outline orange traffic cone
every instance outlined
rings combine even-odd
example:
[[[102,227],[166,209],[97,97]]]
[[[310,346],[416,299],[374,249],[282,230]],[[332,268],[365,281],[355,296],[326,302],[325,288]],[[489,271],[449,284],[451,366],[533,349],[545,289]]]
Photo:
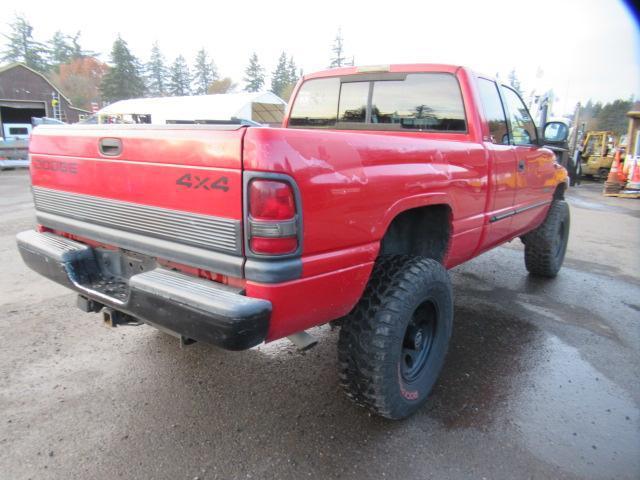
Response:
[[[612,164],[606,182],[605,180],[603,195],[608,196],[617,196],[623,186],[619,180],[620,164],[620,152],[619,148],[616,152],[613,163]]]
[[[627,174],[628,172],[626,171],[625,166],[627,163],[626,158],[624,164],[623,163],[621,159],[622,155],[622,151],[620,149],[618,152],[620,156],[619,168],[618,177],[619,182],[623,185],[626,184],[627,180]]]
[[[626,187],[625,191],[640,191],[640,165],[638,165],[638,160],[639,159],[635,158],[631,167],[632,169],[632,173]]]
[[[619,149],[617,149],[614,158],[614,160],[611,166],[607,180],[608,181],[618,181],[619,173],[621,169],[620,161],[621,157],[621,153]]]

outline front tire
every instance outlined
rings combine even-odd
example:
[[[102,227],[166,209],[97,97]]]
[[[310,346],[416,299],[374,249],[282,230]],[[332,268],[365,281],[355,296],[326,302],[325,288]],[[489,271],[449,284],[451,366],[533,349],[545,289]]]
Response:
[[[550,208],[544,223],[536,229],[521,238],[525,246],[525,265],[530,274],[544,277],[553,278],[557,275],[563,263],[567,248],[570,226],[570,213],[568,204],[563,200],[555,200]]]
[[[392,419],[402,419],[416,411],[426,400],[442,369],[452,331],[453,315],[452,287],[446,269],[437,261],[421,257],[399,256],[386,256],[379,259],[375,266],[369,283],[362,298],[354,310],[345,320],[340,332],[338,347],[341,385],[352,400],[381,416]]]

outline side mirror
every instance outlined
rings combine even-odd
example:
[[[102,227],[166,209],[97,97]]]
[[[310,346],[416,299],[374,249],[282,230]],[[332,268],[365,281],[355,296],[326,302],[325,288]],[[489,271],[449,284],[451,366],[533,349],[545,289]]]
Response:
[[[566,141],[568,137],[569,131],[568,127],[562,122],[553,121],[546,123],[543,136],[545,142],[552,143],[562,143]]]

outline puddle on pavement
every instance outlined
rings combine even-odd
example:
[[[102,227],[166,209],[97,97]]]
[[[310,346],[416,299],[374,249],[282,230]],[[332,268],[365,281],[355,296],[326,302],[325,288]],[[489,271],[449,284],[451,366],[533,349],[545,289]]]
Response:
[[[631,471],[640,471],[640,410],[628,393],[597,370],[580,355],[579,351],[556,336],[525,320],[527,311],[556,322],[571,323],[561,305],[542,306],[532,303],[529,294],[493,290],[493,296],[502,296],[503,305],[483,298],[481,291],[466,288],[466,295],[456,304],[456,321],[449,355],[442,375],[426,409],[426,415],[439,421],[448,429],[472,428],[484,431],[505,431],[504,441],[520,443],[534,456],[576,475],[609,477]],[[616,341],[617,337],[599,317],[591,313],[591,321],[581,327]],[[578,317],[587,317],[580,307],[572,306],[580,310]]]
[[[576,475],[592,477],[596,475],[611,478],[622,476],[631,471],[640,472],[640,441],[638,433],[640,415],[638,408],[626,392],[605,377],[584,360],[576,349],[562,342],[557,337],[547,336],[541,348],[544,358],[526,373],[512,393],[508,409],[512,415],[524,442],[532,454],[547,462],[555,464]]]
[[[532,368],[539,355],[539,347],[543,333],[531,324],[519,320],[513,315],[498,308],[493,304],[478,299],[472,307],[467,304],[456,305],[456,316],[453,335],[444,369],[427,407],[430,416],[439,420],[448,429],[467,428],[488,429],[509,401],[514,382],[523,372]]]
[[[544,305],[538,305],[536,302],[540,303],[541,299],[535,296],[524,294],[519,294],[517,302],[518,305],[528,311],[555,322],[573,325],[586,329],[598,335],[606,337],[619,343],[622,342],[614,330],[597,315],[587,309],[573,305],[566,305],[558,302],[554,302],[547,298],[544,299]]]
[[[626,214],[635,217],[640,217],[640,210],[634,209],[624,205],[604,203],[601,201],[595,201],[580,197],[573,192],[568,199],[570,206],[596,211],[609,212],[620,214]]]

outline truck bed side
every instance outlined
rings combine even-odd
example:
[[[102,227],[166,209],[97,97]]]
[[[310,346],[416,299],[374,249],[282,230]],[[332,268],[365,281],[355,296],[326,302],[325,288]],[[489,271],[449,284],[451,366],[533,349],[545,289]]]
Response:
[[[430,205],[446,205],[451,211],[452,236],[446,263],[449,268],[471,258],[478,247],[484,222],[489,168],[485,150],[480,143],[469,141],[468,134],[460,135],[389,134],[377,132],[355,132],[289,129],[249,129],[245,137],[244,168],[248,171],[267,171],[288,174],[295,180],[301,191],[304,226],[304,240],[301,279],[296,281],[300,295],[291,295],[292,284],[270,284],[247,281],[247,295],[262,298],[282,298],[272,315],[271,332],[276,338],[287,332],[300,330],[346,314],[361,296],[378,253],[381,240],[394,217],[404,210]],[[314,303],[314,308],[310,310],[307,294],[310,290],[328,301]]]

